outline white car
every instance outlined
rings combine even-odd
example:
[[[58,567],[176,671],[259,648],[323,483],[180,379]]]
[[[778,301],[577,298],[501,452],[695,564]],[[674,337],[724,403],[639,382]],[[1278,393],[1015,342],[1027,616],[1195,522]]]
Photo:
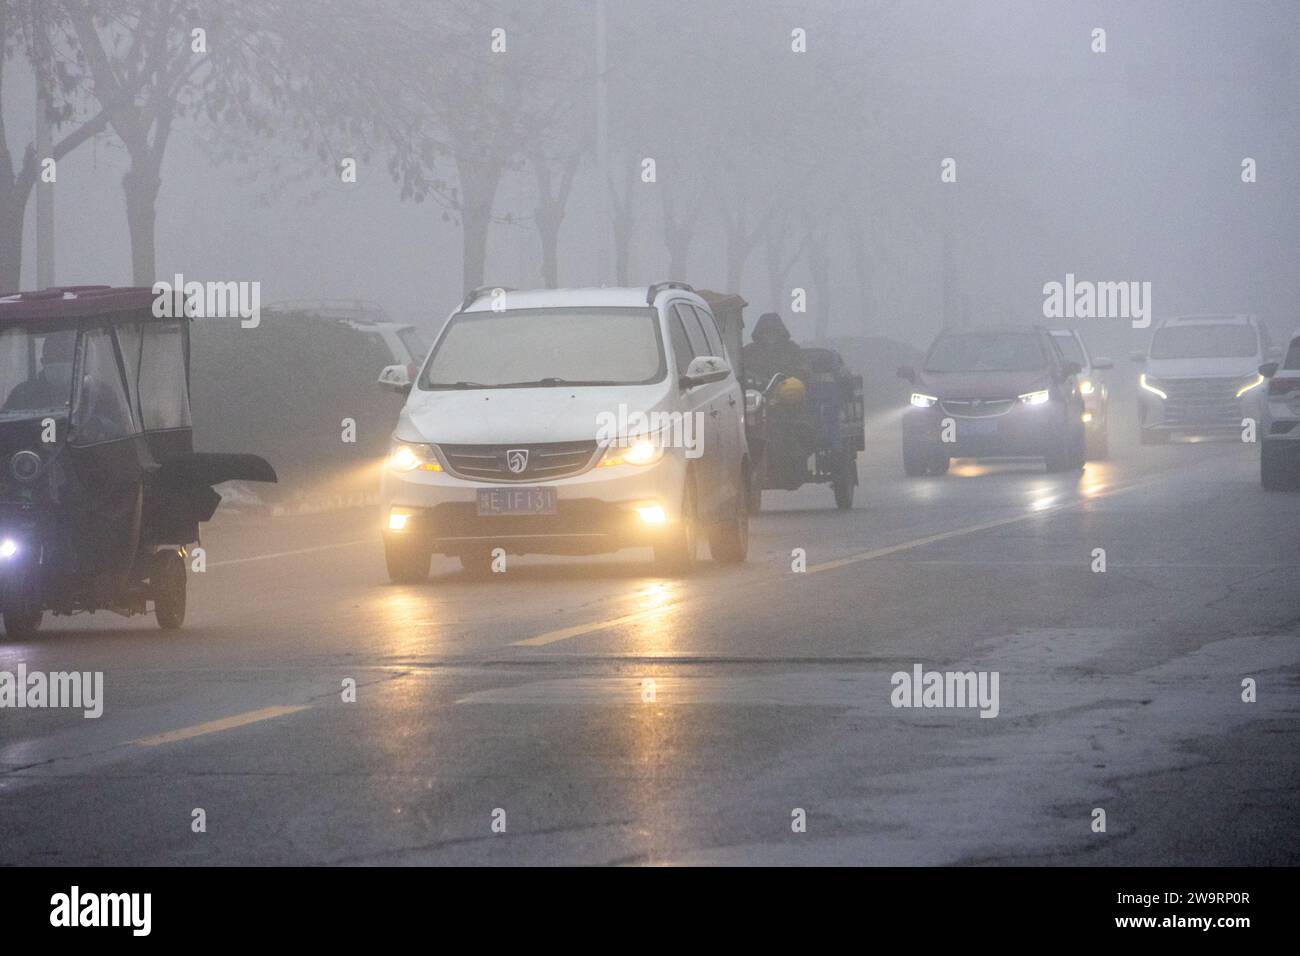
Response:
[[[1261,483],[1266,490],[1296,490],[1300,485],[1300,330],[1293,335],[1282,363],[1267,363],[1259,370],[1269,379],[1259,430],[1261,454]]]
[[[1113,369],[1114,365],[1112,358],[1092,356],[1078,331],[1067,329],[1051,329],[1050,332],[1066,360],[1075,362],[1080,368],[1078,379],[1079,389],[1084,401],[1084,420],[1087,452],[1086,456],[1089,461],[1105,460],[1108,456],[1109,391],[1107,385],[1098,379],[1096,372]]]
[[[458,556],[468,570],[482,571],[493,564],[493,552],[590,554],[649,544],[662,567],[685,572],[695,563],[698,536],[706,534],[715,561],[743,562],[748,543],[748,456],[743,427],[744,393],[727,361],[718,327],[706,303],[685,283],[661,283],[650,287],[527,291],[477,289],[446,322],[414,382],[400,364],[384,370],[380,383],[408,392],[382,478],[383,535],[389,575],[395,583],[424,580],[433,552]]]
[[[1166,320],[1156,327],[1148,353],[1134,353],[1133,359],[1144,366],[1138,385],[1140,436],[1141,444],[1165,443],[1172,434],[1225,437],[1242,433],[1244,419],[1259,421],[1265,379],[1258,368],[1279,353],[1269,343],[1266,326],[1251,315],[1193,315]]]

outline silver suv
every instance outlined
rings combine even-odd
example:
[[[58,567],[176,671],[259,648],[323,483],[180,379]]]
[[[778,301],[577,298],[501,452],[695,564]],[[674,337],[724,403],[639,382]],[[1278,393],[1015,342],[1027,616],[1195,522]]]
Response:
[[[1149,351],[1134,353],[1133,360],[1145,366],[1139,378],[1138,407],[1141,444],[1162,444],[1173,434],[1226,437],[1241,432],[1244,419],[1260,420],[1264,379],[1258,368],[1279,353],[1270,346],[1266,327],[1251,315],[1187,315],[1162,322],[1155,330]]]

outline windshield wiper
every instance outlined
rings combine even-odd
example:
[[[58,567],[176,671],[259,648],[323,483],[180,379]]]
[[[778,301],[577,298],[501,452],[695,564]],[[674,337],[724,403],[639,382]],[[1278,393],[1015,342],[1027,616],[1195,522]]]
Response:
[[[572,380],[556,377],[547,377],[538,380],[501,383],[494,387],[508,388],[537,387],[580,386],[604,386],[620,384],[611,380]]]
[[[428,389],[471,389],[492,388],[498,386],[488,385],[483,383],[468,381],[458,381],[454,383],[429,383]]]

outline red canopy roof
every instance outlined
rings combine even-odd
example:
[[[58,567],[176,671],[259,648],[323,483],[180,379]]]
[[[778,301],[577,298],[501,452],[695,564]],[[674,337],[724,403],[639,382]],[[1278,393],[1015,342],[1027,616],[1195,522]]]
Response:
[[[14,323],[90,316],[129,311],[144,310],[152,314],[152,306],[157,295],[148,287],[112,287],[104,285],[87,285],[50,288],[39,292],[28,292],[0,295],[0,325]]]

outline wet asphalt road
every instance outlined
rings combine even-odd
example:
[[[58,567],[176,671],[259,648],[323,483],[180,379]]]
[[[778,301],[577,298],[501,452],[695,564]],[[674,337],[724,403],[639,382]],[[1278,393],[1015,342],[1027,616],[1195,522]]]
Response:
[[[424,586],[386,584],[374,512],[361,510],[269,520],[221,516],[204,535],[209,569],[191,577],[189,623],[178,636],[160,633],[149,618],[51,618],[34,641],[0,644],[0,669],[104,671],[105,712],[97,721],[66,710],[0,710],[0,864],[867,863],[1295,864],[1300,861],[1300,498],[1259,489],[1256,448],[1225,443],[1138,448],[1116,439],[1114,458],[1065,478],[1032,463],[958,463],[947,477],[904,480],[887,423],[868,452],[856,509],[837,514],[824,487],[768,495],[743,568],[702,567],[689,580],[658,577],[642,551],[597,558],[512,557],[507,573],[477,580],[440,557]],[[998,672],[999,712],[891,707],[891,673],[923,669]],[[1257,681],[1257,703],[1241,701],[1243,678]],[[807,572],[790,570],[794,548],[806,549]],[[1092,572],[1093,548],[1105,548],[1107,571]],[[1092,832],[1093,809],[1106,810],[1106,833]],[[192,832],[194,809],[204,809],[207,832]],[[346,679],[357,681],[356,702],[341,700]],[[806,812],[806,832],[792,832],[794,810]]]

